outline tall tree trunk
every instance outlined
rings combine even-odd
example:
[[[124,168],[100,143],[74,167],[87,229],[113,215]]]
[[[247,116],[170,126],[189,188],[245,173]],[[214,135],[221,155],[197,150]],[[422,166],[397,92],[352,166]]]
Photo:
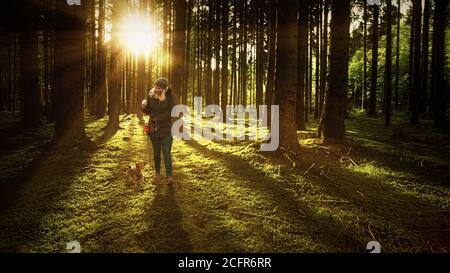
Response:
[[[38,43],[38,27],[40,11],[39,6],[31,0],[25,0],[21,2],[19,10],[19,20],[17,24],[19,28],[19,40],[20,44],[19,55],[20,77],[20,86],[23,102],[22,122],[29,128],[34,128],[40,125],[40,99],[39,76]]]
[[[56,1],[55,48],[55,88],[56,96],[55,106],[56,110],[55,121],[55,132],[54,139],[57,144],[74,144],[87,139],[84,128],[84,113],[83,109],[84,95],[84,74],[86,35],[86,5],[75,6],[68,8],[66,1]]]
[[[243,11],[243,15],[241,18],[243,22],[243,27],[242,31],[243,35],[243,49],[242,53],[243,55],[241,61],[242,59],[242,103],[245,107],[247,104],[247,77],[248,61],[247,57],[248,51],[248,16],[247,5],[244,1],[242,7]]]
[[[189,0],[188,5],[187,11],[186,32],[186,43],[184,51],[185,56],[184,63],[184,73],[182,93],[182,104],[187,106],[188,102],[188,94],[189,78],[190,58],[190,54],[191,32],[191,27],[192,9],[194,1],[193,0]]]
[[[304,108],[304,117],[305,123],[309,123],[309,89],[310,83],[309,85],[310,79],[309,75],[310,67],[310,63],[309,59],[310,59],[309,55],[310,51],[310,45],[309,41],[310,37],[310,7],[310,3],[308,0],[306,27],[307,34],[306,35],[305,62],[306,67],[305,68],[305,72],[304,76],[305,78],[305,82],[304,95],[305,93],[304,103],[305,107]]]
[[[323,115],[322,114],[324,103],[324,94],[322,93],[321,82],[321,76],[322,74],[320,69],[321,67],[321,60],[324,52],[323,51],[323,29],[322,25],[323,21],[323,5],[322,0],[318,1],[318,38],[317,36],[318,44],[318,57],[317,64],[320,67],[317,71],[318,74],[317,79],[318,80],[317,84],[319,100],[318,108],[319,116]]]
[[[275,103],[279,105],[280,109],[280,145],[289,150],[296,150],[300,149],[296,132],[296,125],[297,71],[297,59],[292,57],[297,55],[297,7],[297,0],[285,0],[278,2],[278,38],[277,57],[276,76]]]
[[[174,55],[172,59],[172,77],[171,75],[172,86],[177,102],[180,102],[180,96],[183,92],[184,69],[185,58],[186,38],[186,5],[187,5],[185,0],[174,0],[175,18],[175,27],[173,47],[173,51]]]
[[[364,4],[363,10],[364,8],[363,15],[363,48],[364,52],[363,69],[363,91],[361,97],[362,104],[361,105],[361,109],[365,109],[368,107],[364,104],[366,103],[367,93],[367,23],[368,19],[367,8],[367,2],[368,1],[364,0]]]
[[[97,45],[96,40],[97,42],[96,32],[97,28],[96,27],[96,4],[95,6],[96,1],[92,1],[90,6],[91,20],[90,36],[91,42],[90,70],[89,81],[90,79],[89,100],[89,112],[92,116],[96,114],[96,95],[97,87],[96,89],[97,75]]]
[[[372,60],[371,83],[369,107],[368,116],[375,116],[377,113],[376,107],[377,97],[378,67],[378,29],[379,9],[379,5],[373,5],[373,14],[372,37]]]
[[[392,15],[391,17],[392,11],[392,0],[386,0],[387,7],[386,12],[387,12],[386,41],[386,49],[385,70],[384,89],[385,101],[384,106],[385,104],[385,126],[391,126],[391,112],[392,90]]]
[[[435,127],[442,129],[446,128],[447,124],[446,109],[447,111],[447,101],[449,96],[448,92],[448,88],[445,88],[444,72],[445,62],[445,37],[446,15],[449,0],[442,0],[440,1],[436,1],[435,5],[433,30],[435,37],[433,47],[433,65],[432,72],[433,86],[435,97],[434,117],[435,121]]]
[[[304,105],[305,89],[305,76],[307,68],[306,52],[308,45],[308,31],[307,27],[308,15],[308,1],[302,0],[298,0],[298,9],[299,17],[298,15],[297,36],[297,99],[296,126],[297,130],[301,131],[306,130],[304,113],[305,103]]]
[[[313,31],[314,27],[312,18],[313,18],[312,8],[312,4],[310,7],[309,22],[310,20],[309,29],[309,80],[309,84],[308,88],[309,96],[309,110],[310,110],[309,114],[313,114],[312,101],[312,95],[313,75],[313,53],[314,45],[313,47],[314,42],[313,35]]]
[[[414,15],[411,6],[411,23],[410,34],[409,55],[409,73],[408,71],[409,76],[408,79],[409,79],[408,100],[408,109],[411,113],[412,109],[413,93],[413,76],[414,56],[414,42],[415,24]]]
[[[137,59],[137,80],[136,85],[137,99],[137,103],[146,97],[146,70],[145,72],[146,66],[146,59],[145,52],[138,52]],[[142,18],[147,18],[148,0],[139,0],[139,12]],[[137,112],[137,116],[141,123],[143,121],[143,113],[138,108]],[[112,72],[112,69],[109,70]]]
[[[256,8],[257,8],[256,36],[256,95],[256,106],[259,111],[259,106],[263,104],[263,88],[264,74],[263,76],[265,62],[264,55],[264,24],[263,1],[257,1]]]
[[[106,107],[106,83],[106,63],[105,28],[105,16],[106,12],[105,5],[105,0],[99,0],[99,19],[98,28],[97,51],[97,69],[96,94],[96,117],[101,118],[105,115]]]
[[[411,124],[418,125],[420,116],[420,99],[422,95],[421,88],[422,88],[421,81],[421,21],[422,13],[421,4],[421,0],[413,0],[413,9],[414,31],[414,41],[413,80],[412,100],[411,109]]]
[[[213,95],[214,101],[213,99],[215,105],[219,105],[220,99],[220,74],[221,72],[220,67],[221,55],[220,57],[221,47],[220,38],[221,30],[220,32],[221,14],[221,1],[216,1],[214,11],[215,18],[213,21],[214,30],[213,34],[214,52],[214,63],[215,69],[213,72]]]
[[[320,96],[321,104],[321,109],[323,109],[324,98],[326,85],[327,71],[328,46],[328,22],[329,4],[329,0],[325,0],[323,7],[323,28],[322,33],[323,39],[321,52],[321,56],[320,81],[321,81],[320,86],[320,90],[321,98]]]
[[[324,141],[328,141],[341,140],[345,138],[345,120],[347,99],[348,79],[349,48],[350,40],[350,0],[333,0],[331,9],[332,13],[331,22],[331,40],[330,53],[329,76],[326,91],[326,101],[321,123],[323,127],[323,137]]]
[[[206,65],[206,83],[205,87],[206,93],[206,104],[210,106],[213,102],[212,78],[212,69],[211,65],[212,53],[212,41],[213,34],[209,31],[208,31],[204,34],[207,35],[206,52],[205,67]],[[210,31],[213,24],[213,20],[214,0],[208,0],[208,15],[206,24],[208,28]]]
[[[170,17],[169,19],[171,6],[170,0],[164,0],[163,5],[163,36],[164,34],[163,43],[163,52],[162,56],[163,60],[162,65],[162,76],[167,77],[168,77],[169,73],[169,67],[168,56],[170,52],[169,48],[170,32]]]
[[[44,96],[45,110],[46,120],[48,124],[52,119],[51,115],[50,92],[50,39],[51,35],[50,22],[50,6],[49,0],[44,0],[44,9],[43,44],[43,55],[44,69]]]
[[[276,12],[276,0],[268,0],[269,7],[268,5],[269,13],[269,32],[268,36],[269,40],[269,49],[268,54],[269,58],[268,63],[267,78],[266,93],[265,102],[268,107],[269,113],[271,110],[271,105],[273,104],[274,88],[275,75],[276,53],[276,36],[277,28],[276,21],[277,23]],[[271,120],[269,117],[268,122],[269,127],[271,124]]]
[[[319,19],[320,15],[317,7],[316,12],[316,33],[315,60],[316,61],[315,66],[315,104],[314,119],[318,119],[321,112],[320,103],[320,50],[320,21]]]
[[[232,98],[229,100],[232,101],[233,106],[237,104],[236,98],[237,96],[237,88],[238,90],[237,83],[237,60],[236,56],[237,50],[237,15],[235,11],[233,18],[233,41],[232,46],[233,50],[232,57],[232,90],[231,94]],[[238,0],[234,0],[234,1],[233,5],[236,10]]]
[[[228,68],[228,57],[229,53],[228,51],[229,43],[228,38],[229,40],[229,34],[228,30],[229,24],[228,25],[229,19],[229,7],[228,0],[222,0],[222,58],[222,81],[221,100],[221,104],[223,113],[226,113],[226,106],[228,103],[228,77],[229,73]]]
[[[397,25],[396,54],[396,71],[395,86],[394,105],[396,110],[398,110],[399,106],[399,85],[400,71],[399,67],[400,57],[400,32],[401,12],[401,0],[397,0]]]
[[[422,85],[421,104],[420,102],[421,107],[420,112],[427,112],[428,96],[428,84],[429,62],[429,33],[430,11],[430,0],[425,0],[424,3],[425,4],[424,8],[423,25],[422,48],[422,67],[421,65],[422,72],[422,76],[421,81]]]
[[[121,94],[119,76],[120,78],[119,61],[119,52],[120,50],[118,46],[118,29],[119,13],[122,7],[122,0],[113,0],[112,19],[111,46],[110,64],[109,81],[109,90],[108,94],[109,98],[108,103],[108,110],[109,118],[108,127],[113,130],[117,130],[119,127],[119,121]]]

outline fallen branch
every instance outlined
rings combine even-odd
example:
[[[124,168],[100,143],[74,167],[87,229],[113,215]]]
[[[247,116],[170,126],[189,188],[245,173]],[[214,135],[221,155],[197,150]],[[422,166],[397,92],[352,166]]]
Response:
[[[350,202],[349,201],[339,200],[318,200],[315,202],[324,203],[339,203],[350,204]]]
[[[313,163],[304,173],[303,175],[306,175],[316,164],[317,163]]]
[[[377,241],[378,241],[372,232],[370,227],[370,223],[368,226],[368,228],[369,232],[374,240]]]

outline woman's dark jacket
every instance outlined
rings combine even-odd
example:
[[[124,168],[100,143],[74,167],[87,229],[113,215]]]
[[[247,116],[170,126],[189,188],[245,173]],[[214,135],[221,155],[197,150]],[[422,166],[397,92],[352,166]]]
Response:
[[[163,102],[155,98],[148,95],[147,100],[147,104],[143,112],[150,116],[149,122],[149,126],[152,127],[153,122],[153,128],[155,123],[157,123],[159,128],[155,131],[151,130],[149,133],[149,137],[156,137],[160,138],[165,137],[171,135],[172,122],[171,111],[174,106],[174,100],[171,89],[168,89],[165,94],[166,98]]]

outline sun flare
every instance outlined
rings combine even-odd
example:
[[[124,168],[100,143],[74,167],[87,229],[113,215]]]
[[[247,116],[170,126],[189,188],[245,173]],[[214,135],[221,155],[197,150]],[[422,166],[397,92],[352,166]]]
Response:
[[[136,15],[131,15],[124,18],[120,24],[119,30],[119,34],[121,47],[132,52],[137,55],[143,55],[148,56],[153,53],[154,50],[158,44],[160,37],[159,33],[150,19]]]

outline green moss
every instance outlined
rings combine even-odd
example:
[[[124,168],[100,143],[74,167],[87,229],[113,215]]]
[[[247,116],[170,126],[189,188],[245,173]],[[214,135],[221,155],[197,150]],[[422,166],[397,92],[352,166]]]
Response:
[[[86,119],[87,135],[98,143],[98,150],[91,151],[52,152],[41,158],[39,149],[30,154],[26,152],[43,139],[20,144],[8,158],[11,162],[0,165],[2,175],[12,177],[22,170],[27,170],[27,165],[17,162],[40,160],[38,167],[33,169],[10,208],[4,211],[0,220],[0,249],[6,251],[39,252],[65,252],[66,242],[80,241],[83,252],[364,252],[366,242],[379,239],[385,252],[419,252],[427,250],[426,239],[439,246],[447,243],[445,234],[428,230],[445,228],[448,224],[445,217],[450,207],[447,186],[439,183],[443,176],[438,172],[428,177],[422,175],[433,171],[416,169],[421,160],[425,159],[424,168],[447,168],[448,157],[441,154],[438,148],[423,142],[423,147],[417,148],[415,140],[431,141],[411,128],[406,128],[414,138],[399,142],[391,137],[393,131],[383,129],[381,121],[358,116],[348,121],[349,143],[326,147],[315,137],[316,123],[311,124],[308,131],[298,133],[303,147],[295,166],[282,155],[260,153],[252,142],[174,141],[173,153],[176,184],[169,188],[164,180],[157,184],[152,181],[153,171],[149,144],[136,118],[131,116],[121,118],[121,129],[111,136],[103,133],[108,119]],[[144,172],[145,182],[141,193],[128,184],[125,172],[128,164],[142,161],[150,162]],[[46,128],[44,134],[48,140],[51,136],[51,129]],[[433,140],[445,139],[437,132]],[[348,155],[355,164],[339,155]],[[394,122],[401,123],[402,119],[394,116]],[[31,133],[27,139],[35,139]]]

